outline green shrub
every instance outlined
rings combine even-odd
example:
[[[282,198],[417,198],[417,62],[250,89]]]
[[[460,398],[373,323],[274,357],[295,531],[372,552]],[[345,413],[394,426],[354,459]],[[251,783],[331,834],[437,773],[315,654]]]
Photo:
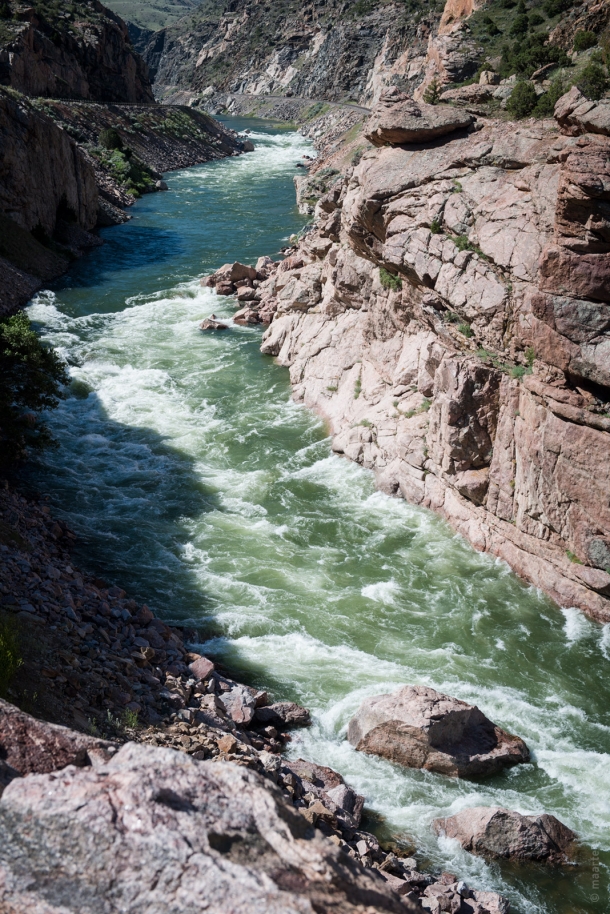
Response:
[[[12,13],[9,4],[6,2],[0,2],[0,19],[12,19]]]
[[[473,336],[473,332],[471,327],[468,323],[463,323],[457,326],[458,331],[467,338],[471,338]]]
[[[543,4],[543,8],[546,14],[551,18],[571,8],[574,4],[574,0],[546,0]]]
[[[108,150],[123,150],[123,142],[117,130],[113,127],[104,129],[100,132],[98,140],[99,145]]]
[[[523,366],[516,366],[511,369],[511,376],[515,379],[521,379],[525,375],[526,371]]]
[[[532,29],[538,26],[543,24],[545,21],[544,17],[537,12],[533,12],[529,17],[529,24]]]
[[[525,13],[517,15],[513,21],[509,34],[513,37],[518,37],[527,34],[530,24],[528,16]]]
[[[544,33],[530,33],[512,46],[506,45],[502,46],[502,58],[499,70],[501,76],[506,77],[515,73],[522,75],[526,79],[530,77],[534,71],[545,65],[552,63],[565,67],[571,64],[566,52],[560,48],[547,44],[546,37]]]
[[[566,550],[566,555],[571,562],[574,563],[578,564],[582,564],[582,562],[574,553],[569,550]]]
[[[433,235],[441,233],[441,224],[439,219],[434,219],[430,225],[430,230]]]
[[[537,117],[552,117],[555,105],[558,100],[568,89],[562,79],[558,76],[551,84],[548,91],[539,96],[533,114]]]
[[[354,399],[358,399],[361,393],[362,385],[361,377],[359,376],[356,381],[354,387]]]
[[[534,110],[537,104],[538,98],[533,84],[525,81],[521,81],[516,84],[508,100],[506,108],[507,112],[513,117],[519,119],[529,116]]]
[[[577,82],[577,87],[588,99],[597,100],[603,96],[608,86],[608,79],[601,65],[592,61],[583,70]]]
[[[387,271],[385,268],[381,267],[379,273],[380,277],[380,281],[384,289],[388,289],[392,291],[399,291],[402,287],[402,282],[401,278]]]
[[[435,76],[424,92],[423,99],[426,104],[434,105],[437,104],[440,98],[441,90],[441,85],[437,77]]]
[[[0,697],[6,698],[8,688],[16,672],[23,663],[20,650],[18,629],[13,618],[8,617],[0,620]]]
[[[532,369],[536,356],[535,351],[533,347],[527,347],[525,353],[527,363],[529,368]]]
[[[24,456],[27,447],[38,449],[55,443],[46,425],[37,414],[44,410],[56,407],[61,396],[60,386],[68,381],[64,364],[54,350],[42,343],[31,327],[29,319],[23,311],[0,320],[0,465],[8,466]]]
[[[501,30],[500,30],[491,16],[485,15],[482,19],[482,23],[490,36],[494,37],[501,34]]]
[[[575,34],[573,44],[573,49],[578,52],[582,52],[594,47],[597,43],[597,37],[594,32],[582,30],[578,30]]]

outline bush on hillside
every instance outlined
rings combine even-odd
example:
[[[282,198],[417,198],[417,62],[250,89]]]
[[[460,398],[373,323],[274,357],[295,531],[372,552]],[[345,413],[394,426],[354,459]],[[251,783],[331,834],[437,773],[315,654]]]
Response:
[[[582,52],[594,47],[597,43],[597,37],[594,32],[582,30],[578,30],[575,34],[573,43],[573,47],[576,52]]]
[[[550,63],[555,63],[559,66],[568,67],[571,62],[564,50],[546,43],[546,35],[539,33],[529,34],[522,40],[512,46],[504,45],[502,49],[502,60],[500,68],[500,73],[503,77],[508,76],[516,72],[527,80],[535,70]]]
[[[539,97],[533,113],[536,117],[552,117],[554,112],[555,105],[558,100],[567,90],[567,86],[559,76],[551,84],[548,90]]]
[[[507,111],[513,117],[519,119],[529,116],[534,110],[537,104],[538,98],[533,84],[526,81],[521,81],[517,83],[510,96],[507,103]]]
[[[8,19],[12,18],[12,14],[10,6],[7,2],[0,2],[0,19]]]
[[[112,128],[107,128],[101,131],[99,137],[99,145],[108,150],[121,150],[123,147],[123,142],[117,130],[111,127]]]
[[[577,82],[577,87],[588,99],[597,100],[601,98],[608,88],[609,82],[603,67],[599,63],[591,62],[583,70]]]
[[[54,350],[43,343],[32,329],[28,318],[23,311],[14,315],[0,319],[0,465],[6,468],[24,456],[28,447],[38,449],[55,444],[46,424],[38,417],[41,411],[56,407],[61,396],[61,385],[68,381],[64,363]]]
[[[551,18],[571,8],[574,4],[574,0],[545,0],[543,7],[545,13]]]
[[[524,35],[528,32],[530,23],[527,14],[519,14],[514,18],[509,34],[513,37],[518,37]]]

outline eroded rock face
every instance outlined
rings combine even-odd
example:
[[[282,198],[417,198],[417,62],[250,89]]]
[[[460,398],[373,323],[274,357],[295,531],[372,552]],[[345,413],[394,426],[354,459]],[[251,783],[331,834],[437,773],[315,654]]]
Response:
[[[454,816],[434,820],[433,827],[436,834],[457,839],[464,848],[474,854],[488,857],[561,863],[568,862],[576,837],[573,832],[552,815],[524,816],[514,811],[502,808],[475,807],[463,811]]]
[[[395,693],[366,699],[348,725],[348,739],[356,749],[383,757],[412,768],[421,768],[455,777],[484,777],[529,760],[529,750],[521,739],[507,733],[495,725],[477,708],[423,686],[407,686]]]
[[[287,807],[278,790],[255,774],[228,763],[220,767],[171,751],[127,743],[108,764],[96,769],[70,767],[59,772],[11,781],[0,802],[0,820],[3,837],[0,849],[0,904],[31,914],[90,911],[158,912],[179,911],[184,914],[197,911],[274,914],[317,912],[416,911],[414,904],[400,902],[380,876],[362,869],[328,840],[314,834],[304,817]]]
[[[373,111],[365,129],[365,136],[375,146],[395,146],[400,144],[423,143],[468,127],[475,121],[473,116],[447,105],[428,105],[422,102],[416,102],[411,98],[388,90],[382,97]]]
[[[604,99],[597,101],[588,100],[575,86],[557,101],[555,108],[555,118],[566,133],[573,135],[589,133],[610,135],[610,100]]]
[[[316,206],[316,225],[292,254],[295,265],[257,288],[258,308],[275,314],[261,349],[289,367],[295,397],[324,415],[334,432],[333,450],[375,470],[380,488],[439,512],[477,547],[503,557],[518,573],[565,606],[578,606],[602,622],[610,619],[610,484],[608,400],[610,396],[610,318],[608,312],[610,233],[608,219],[610,138],[600,134],[560,136],[552,122],[516,126],[487,120],[480,130],[464,136],[451,134],[423,149],[403,147],[371,149]]]

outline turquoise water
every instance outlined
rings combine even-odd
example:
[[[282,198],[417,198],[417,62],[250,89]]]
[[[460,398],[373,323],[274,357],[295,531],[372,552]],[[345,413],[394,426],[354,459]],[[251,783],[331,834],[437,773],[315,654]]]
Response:
[[[30,484],[50,495],[56,510],[79,535],[78,561],[148,603],[165,619],[196,621],[208,651],[253,683],[310,707],[315,725],[295,737],[290,751],[336,768],[364,794],[381,831],[417,847],[422,864],[454,870],[473,885],[503,891],[522,914],[566,914],[608,910],[610,791],[610,628],[599,628],[573,609],[561,609],[517,579],[503,563],[477,553],[432,514],[375,491],[371,473],[332,454],[327,432],[319,419],[291,401],[287,371],[259,353],[261,329],[236,327],[220,334],[201,334],[197,325],[212,312],[230,317],[236,305],[199,286],[198,277],[235,258],[250,263],[263,254],[274,254],[303,223],[294,206],[295,163],[310,147],[300,136],[253,122],[255,153],[168,175],[169,192],[145,197],[134,207],[132,222],[103,232],[106,244],[76,264],[58,288],[40,294],[29,309],[42,332],[70,361],[71,393],[49,420],[62,446],[30,470]],[[393,689],[404,683],[424,683],[479,705],[495,722],[522,736],[532,749],[534,762],[479,785],[407,769],[356,753],[344,740],[348,719],[364,697]],[[490,865],[431,835],[430,820],[471,805],[504,805],[528,813],[551,811],[580,834],[584,846],[580,866],[560,869]],[[604,863],[599,885],[594,882],[593,849]]]

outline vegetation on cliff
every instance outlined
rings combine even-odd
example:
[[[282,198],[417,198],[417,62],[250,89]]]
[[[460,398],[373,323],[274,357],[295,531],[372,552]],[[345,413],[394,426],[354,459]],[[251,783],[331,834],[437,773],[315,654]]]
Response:
[[[64,364],[55,351],[43,343],[33,329],[27,316],[23,311],[0,319],[0,468],[4,469],[23,457],[28,448],[39,449],[55,443],[46,424],[40,417],[40,412],[57,406],[61,395],[61,385],[68,382]]]

